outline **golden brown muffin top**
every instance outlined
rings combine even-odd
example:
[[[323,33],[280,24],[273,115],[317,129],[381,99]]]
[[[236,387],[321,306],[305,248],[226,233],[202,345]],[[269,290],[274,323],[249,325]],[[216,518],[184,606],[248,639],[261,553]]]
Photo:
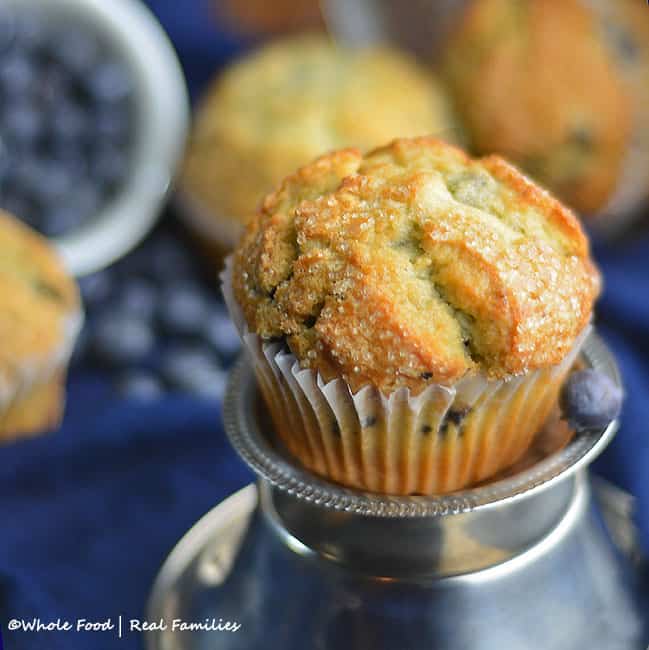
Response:
[[[303,366],[317,368],[325,378],[342,374],[354,389],[370,382],[387,393],[402,385],[418,391],[431,381],[449,385],[466,375],[480,372],[497,379],[560,362],[590,318],[593,302],[599,290],[599,276],[589,256],[589,244],[574,214],[496,155],[474,161],[457,148],[431,138],[399,139],[364,156],[356,149],[346,149],[323,156],[286,179],[278,190],[268,196],[235,252],[232,286],[250,329],[266,339],[284,337]]]
[[[76,284],[67,274],[59,258],[42,237],[6,213],[0,212],[0,376],[11,377],[24,368],[33,369],[49,361],[70,335],[70,318],[78,316],[79,300]]]
[[[307,34],[279,40],[252,53],[228,67],[217,79],[200,103],[183,171],[183,188],[202,201],[220,217],[233,217],[245,222],[251,217],[262,198],[288,174],[324,152],[352,145],[366,150],[396,137],[434,133],[447,139],[455,139],[456,127],[444,92],[427,69],[405,54],[387,47],[349,49],[335,45],[324,35]]]
[[[588,214],[603,208],[615,189],[629,141],[631,118],[630,100],[622,78],[615,65],[614,57],[601,35],[595,15],[579,0],[474,0],[448,47],[445,68],[461,114],[476,150],[481,153],[500,153],[518,163],[538,180],[553,190],[572,207]]]

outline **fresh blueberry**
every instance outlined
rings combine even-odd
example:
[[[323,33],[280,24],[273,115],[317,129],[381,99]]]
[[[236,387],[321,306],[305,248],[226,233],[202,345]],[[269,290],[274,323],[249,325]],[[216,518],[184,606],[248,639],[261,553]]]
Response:
[[[107,61],[100,64],[95,68],[91,72],[87,79],[87,86],[90,96],[99,104],[103,103],[114,104],[125,101],[129,98],[132,92],[133,88],[131,75],[125,66],[115,61]]]
[[[94,132],[98,138],[109,143],[123,143],[127,141],[129,135],[131,120],[128,112],[117,108],[101,108],[96,114],[93,119]]]
[[[88,215],[83,210],[82,206],[72,200],[62,204],[53,206],[44,213],[42,221],[41,232],[48,237],[59,237],[65,235],[78,228],[83,224]]]
[[[36,10],[28,10],[16,13],[16,33],[15,37],[17,46],[31,53],[38,52],[47,45],[50,30],[48,20],[45,15]]]
[[[139,401],[152,401],[160,398],[164,393],[164,387],[154,374],[142,371],[135,371],[127,373],[118,381],[117,386],[120,393],[123,397]]]
[[[149,325],[143,320],[124,313],[112,312],[101,315],[94,327],[92,334],[92,346],[95,354],[99,360],[112,365],[132,365],[141,362],[152,352],[155,342],[153,333]]]
[[[206,300],[199,288],[192,284],[169,285],[162,293],[160,309],[160,322],[163,328],[169,335],[188,336],[200,335],[205,324],[209,312]]]
[[[45,207],[57,204],[65,200],[69,200],[72,193],[76,193],[77,189],[74,184],[75,179],[66,168],[52,161],[44,161],[39,164],[37,172],[29,172],[39,174],[38,182],[30,191]]]
[[[2,131],[7,141],[13,145],[21,148],[34,146],[34,144],[43,132],[43,115],[29,102],[22,101],[20,102],[13,102],[5,106],[2,116]]]
[[[158,292],[153,284],[143,279],[134,278],[126,284],[118,298],[118,305],[121,310],[145,320],[152,320],[158,307]]]
[[[591,430],[604,428],[620,414],[623,397],[622,389],[613,382],[608,375],[592,369],[587,369],[575,372],[570,376],[563,386],[560,397],[560,406],[563,416],[575,430]]]
[[[640,45],[629,31],[617,24],[607,20],[604,25],[604,33],[617,54],[624,63],[631,64],[637,61],[641,51]]]
[[[71,86],[69,76],[57,66],[49,66],[42,70],[38,83],[34,89],[34,97],[41,107],[49,111],[66,100],[70,96]]]
[[[52,58],[65,68],[77,75],[82,75],[90,71],[97,61],[99,54],[99,48],[97,40],[89,31],[82,26],[73,25],[59,28],[54,31],[50,38],[50,49]]]
[[[0,87],[6,97],[15,97],[23,95],[29,91],[34,84],[35,78],[35,70],[29,59],[24,55],[18,52],[13,51],[0,58]]]
[[[71,102],[66,102],[57,106],[48,117],[48,121],[50,132],[50,137],[53,142],[65,142],[77,140],[79,141],[86,137],[91,130],[86,113],[78,106]]]
[[[169,235],[159,237],[152,242],[148,255],[149,272],[157,279],[164,281],[168,280],[177,282],[192,277],[194,270],[194,266],[192,260],[186,250],[179,240]]]
[[[225,373],[209,350],[199,347],[184,347],[169,350],[163,358],[162,367],[162,375],[171,388],[196,395],[200,395],[217,399],[222,395],[226,381]]]
[[[100,184],[107,190],[111,190],[117,187],[122,183],[126,176],[129,162],[127,153],[119,148],[111,146],[104,146],[94,152],[91,162],[91,174],[98,184]]]
[[[42,176],[43,161],[34,155],[25,155],[14,159],[8,172],[8,176],[7,181],[11,186],[15,192],[20,192],[23,196],[30,197],[36,196],[39,192]]]
[[[204,335],[205,341],[216,350],[217,353],[225,360],[231,360],[239,352],[241,344],[240,338],[235,326],[222,307],[216,307],[210,314],[205,324]]]
[[[48,152],[51,163],[64,171],[64,173],[76,183],[88,180],[88,163],[87,158],[82,149],[71,142],[61,142],[56,145],[51,147]]]
[[[79,279],[79,285],[83,301],[91,307],[94,307],[107,301],[111,294],[113,289],[113,280],[112,273],[108,270],[102,270]]]

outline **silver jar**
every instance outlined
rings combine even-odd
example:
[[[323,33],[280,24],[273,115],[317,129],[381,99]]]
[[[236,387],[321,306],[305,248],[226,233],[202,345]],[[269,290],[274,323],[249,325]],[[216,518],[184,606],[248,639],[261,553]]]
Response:
[[[649,637],[632,564],[612,540],[592,491],[587,466],[614,437],[616,422],[602,431],[578,435],[564,448],[514,476],[481,487],[442,497],[393,497],[359,492],[328,483],[299,468],[273,446],[268,420],[264,417],[252,369],[244,358],[233,372],[224,414],[227,432],[238,453],[259,474],[259,485],[245,488],[219,505],[189,532],[169,557],[154,587],[148,614],[150,620],[235,621],[242,626],[236,631],[155,631],[146,638],[152,650],[226,649],[413,650],[436,649],[453,650],[552,649],[626,650],[646,648]],[[584,360],[620,382],[613,358],[594,334],[585,345]]]

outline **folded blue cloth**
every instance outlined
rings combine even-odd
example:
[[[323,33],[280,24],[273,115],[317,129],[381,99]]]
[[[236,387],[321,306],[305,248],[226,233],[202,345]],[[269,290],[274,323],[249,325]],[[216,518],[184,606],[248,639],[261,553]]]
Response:
[[[156,572],[176,542],[197,519],[223,498],[252,480],[251,474],[237,458],[224,437],[218,403],[187,398],[169,398],[148,406],[114,401],[103,379],[82,374],[71,379],[68,415],[60,432],[4,447],[0,450],[0,511],[3,523],[0,538],[0,621],[6,649],[141,648],[140,634],[128,633],[120,640],[110,633],[42,632],[7,632],[6,625],[11,618],[76,621],[80,617],[99,621],[110,617],[143,618],[146,599]]]
[[[637,500],[637,521],[645,550],[649,551],[649,483],[646,479],[649,468],[649,236],[645,236],[636,241],[607,248],[602,244],[595,246],[594,253],[604,276],[604,293],[597,306],[596,325],[617,357],[622,372],[626,393],[620,431],[609,448],[595,464],[595,469],[633,494]]]

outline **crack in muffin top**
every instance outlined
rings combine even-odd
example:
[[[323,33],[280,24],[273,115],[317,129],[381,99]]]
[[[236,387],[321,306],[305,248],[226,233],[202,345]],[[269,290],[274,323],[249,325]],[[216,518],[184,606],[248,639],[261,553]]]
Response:
[[[267,339],[284,339],[303,367],[316,368],[326,380],[341,375],[354,390],[371,383],[386,394],[403,386],[416,393],[431,383],[451,385],[466,375],[479,373],[497,380],[560,362],[590,319],[593,303],[599,291],[599,276],[589,256],[589,244],[574,214],[498,156],[472,160],[461,150],[433,138],[399,139],[364,156],[356,148],[326,154],[287,178],[278,190],[267,196],[235,252],[233,288],[250,330]]]

